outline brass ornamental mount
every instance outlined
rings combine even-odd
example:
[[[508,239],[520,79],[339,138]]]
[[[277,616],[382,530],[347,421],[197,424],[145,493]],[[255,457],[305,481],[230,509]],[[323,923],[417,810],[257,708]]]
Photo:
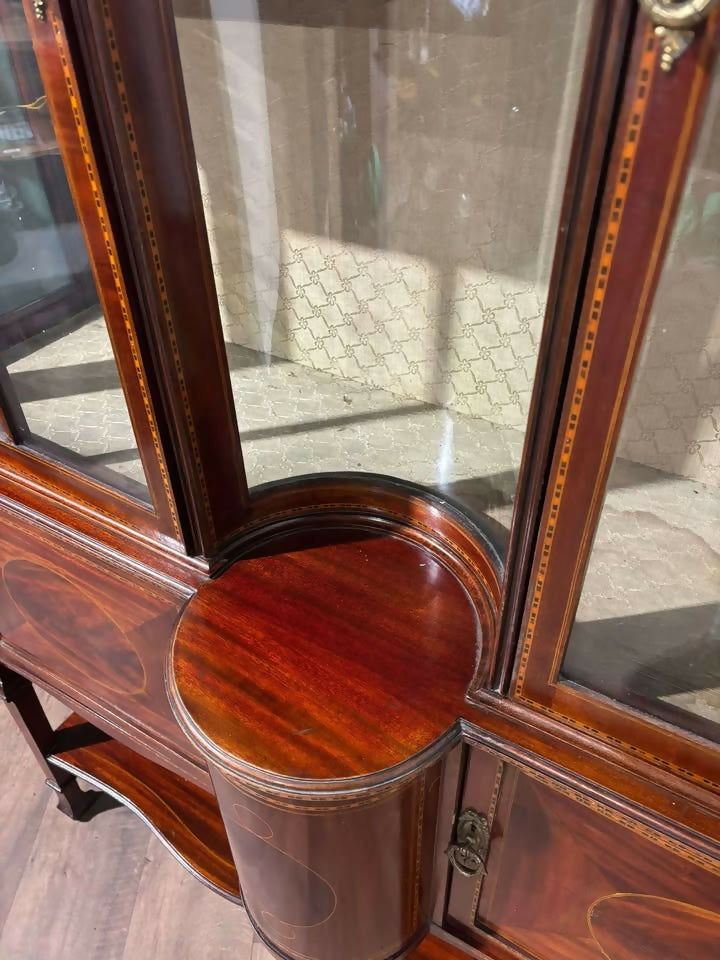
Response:
[[[640,8],[655,26],[655,34],[661,41],[661,69],[665,72],[671,72],[674,63],[690,45],[694,38],[693,29],[709,16],[720,0],[666,0],[638,0]]]
[[[47,19],[47,4],[46,0],[34,0],[33,5],[34,15],[36,20],[43,22]]]
[[[459,814],[455,831],[455,842],[448,847],[447,854],[451,864],[455,870],[465,877],[471,877],[486,874],[486,862],[489,848],[490,834],[488,822],[485,816],[468,807]]]

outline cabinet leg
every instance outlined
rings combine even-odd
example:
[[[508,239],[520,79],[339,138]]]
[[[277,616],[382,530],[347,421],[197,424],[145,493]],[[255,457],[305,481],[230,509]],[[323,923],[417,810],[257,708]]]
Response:
[[[56,793],[58,809],[73,819],[79,819],[95,799],[95,794],[82,791],[75,777],[64,771],[55,769],[47,762],[47,756],[52,750],[54,732],[31,682],[0,663],[0,699],[4,700],[14,720],[36,758],[45,777],[46,784]]]

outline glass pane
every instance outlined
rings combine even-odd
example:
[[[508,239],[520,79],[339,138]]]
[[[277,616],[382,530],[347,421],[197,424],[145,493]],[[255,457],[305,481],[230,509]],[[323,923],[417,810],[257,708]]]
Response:
[[[70,193],[20,0],[7,0],[0,29],[0,289],[0,377],[5,411],[20,441],[143,499],[148,499],[146,483],[81,230]]]
[[[439,487],[509,525],[541,330],[592,5],[571,0],[310,0],[175,0],[176,22],[198,166],[246,463],[251,484],[316,471],[361,470],[393,475]]]
[[[577,615],[563,669],[564,676],[631,705],[715,739],[720,739],[720,346],[720,73],[716,73],[708,109],[663,271],[623,427]]]

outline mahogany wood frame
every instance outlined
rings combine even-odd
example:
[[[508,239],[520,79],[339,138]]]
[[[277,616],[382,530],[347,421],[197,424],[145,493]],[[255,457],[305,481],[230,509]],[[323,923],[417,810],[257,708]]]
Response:
[[[648,21],[640,20],[603,205],[603,211],[556,446],[533,568],[532,591],[527,601],[522,642],[515,665],[513,694],[515,699],[627,752],[716,793],[720,792],[720,749],[585,689],[557,681],[572,626],[625,406],[658,278],[691,155],[720,35],[720,18],[716,13],[699,32],[689,51],[668,74],[660,71],[656,38]]]
[[[88,4],[75,0],[49,0],[48,23],[34,28],[49,31],[54,17],[66,26],[75,71],[82,73],[83,104],[93,111],[97,149],[104,147],[103,193],[113,202],[113,225],[134,296],[140,349],[148,375],[148,390],[163,411],[174,408],[178,424],[160,432],[188,551],[199,550],[223,563],[219,546],[263,513],[259,503],[245,514],[247,498],[232,404],[224,390],[209,400],[205,382],[209,368],[226,377],[224,356],[216,369],[204,364],[209,355],[218,363],[219,323],[180,76],[170,0],[148,5],[135,0],[104,0]],[[570,239],[559,239],[551,302],[541,354],[518,495],[519,510],[526,510],[527,526],[515,523],[505,590],[502,637],[494,683],[501,690],[513,652],[514,626],[522,612],[527,570],[548,473],[546,451],[558,427],[552,400],[565,383],[563,364],[549,361],[551,354],[564,352],[573,341],[575,304],[588,270],[588,243],[597,224],[597,189],[605,172],[607,139],[615,124],[615,93],[623,82],[626,43],[635,18],[635,0],[597,2],[582,97],[587,97],[588,113],[598,110],[598,124],[581,127],[576,137],[562,220]],[[672,815],[674,790],[688,796],[678,777],[666,778],[658,793],[649,792],[637,769],[660,786],[661,776],[650,760],[638,766],[634,757],[608,741],[599,752],[596,738],[548,713],[538,713],[533,703],[507,700],[475,686],[463,722],[482,725],[495,735],[509,737],[542,754],[561,750],[569,767],[599,782],[614,782],[637,800]],[[29,486],[22,475],[7,475],[6,492],[20,506],[52,517],[52,523],[68,526],[126,557],[195,586],[204,580],[205,563],[181,557],[166,539],[156,543],[153,530],[133,528],[132,516],[113,517],[73,501],[70,488],[63,496],[48,494],[41,482]],[[175,465],[176,436],[185,431],[184,450],[192,446],[183,412],[186,399],[198,410],[219,411],[213,434],[212,450],[231,451],[234,466],[208,458],[203,464],[212,474],[210,507],[185,506],[199,480],[188,456]],[[176,358],[193,390],[184,400],[175,381],[164,378],[162,354],[169,335],[158,280],[143,221],[143,204],[148,204],[157,232],[158,256],[172,268],[163,274],[177,326],[183,330]],[[158,102],[172,114],[167,137],[154,138],[146,127],[140,129],[147,88],[157,92]],[[696,791],[684,817],[711,836],[719,829]],[[132,161],[132,144],[143,143],[144,187],[138,182]],[[198,316],[208,316],[215,340],[210,354],[201,351],[204,325],[195,322]],[[188,262],[199,262],[203,283],[188,283]],[[121,73],[128,86],[118,91],[112,57],[121,58]],[[132,45],[133,31],[140,21],[148,43]],[[124,159],[109,160],[117,136]],[[182,227],[181,271],[178,266],[177,226]],[[104,489],[99,492],[114,508],[118,499]],[[54,481],[55,467],[46,466],[46,476]],[[181,218],[168,216],[175,203]],[[191,521],[188,514],[196,509],[201,513]]]
[[[99,131],[111,157],[109,166],[128,246],[132,251],[132,271],[143,308],[144,324],[171,447],[176,456],[175,477],[185,522],[185,540],[188,553],[211,557],[239,531],[249,498],[219,313],[175,37],[171,3],[165,1],[149,4],[139,0],[100,0],[92,4],[68,0],[66,5],[78,28],[78,47],[92,81],[91,95],[102,118]],[[137,43],[137,25],[142,24],[143,43]]]
[[[15,476],[62,501],[71,501],[78,511],[92,514],[99,522],[124,525],[147,537],[161,537],[168,543],[179,541],[181,534],[173,493],[169,485],[165,455],[159,441],[158,420],[153,402],[147,391],[145,370],[136,339],[136,328],[115,240],[92,134],[92,117],[88,116],[79,78],[70,52],[64,23],[52,8],[43,22],[34,17],[31,3],[25,3],[26,16],[74,202],[80,218],[100,300],[106,320],[147,480],[153,507],[149,507],[82,475],[62,463],[50,461],[32,448],[5,443],[0,471],[11,477]]]
[[[457,808],[477,807],[486,813],[491,834],[487,877],[467,878],[454,875],[445,910],[438,918],[446,929],[494,960],[545,955],[537,940],[557,929],[559,941],[549,938],[546,950],[550,956],[593,958],[600,954],[581,939],[595,901],[613,887],[612,874],[622,891],[643,890],[658,903],[677,896],[682,900],[701,900],[712,912],[720,885],[720,864],[716,847],[698,845],[627,805],[619,798],[536,762],[532,757],[513,757],[501,749],[471,750]],[[541,808],[532,803],[526,811],[538,817],[525,831],[510,821],[520,781],[543,792],[559,812],[544,818]],[[562,898],[563,909],[558,910],[555,871],[571,874],[575,871],[573,890]],[[535,939],[536,949],[523,949],[515,941],[514,932]],[[505,874],[504,896],[497,897],[498,873]],[[638,865],[633,857],[643,855],[656,866]],[[648,956],[665,955],[657,946],[648,950]],[[696,954],[714,955],[706,943]],[[666,947],[668,955],[689,956]],[[720,916],[714,912],[714,927],[720,923]],[[610,899],[629,895],[616,892]],[[595,888],[589,897],[585,887]]]
[[[457,694],[456,742],[441,808],[441,825],[453,815],[463,774],[460,753],[480,744],[589,798],[612,798],[611,808],[703,856],[716,855],[720,831],[720,805],[710,788],[717,758],[708,747],[622,709],[612,713],[602,698],[561,688],[550,668],[563,649],[575,603],[626,392],[631,365],[613,373],[620,393],[617,406],[608,378],[594,375],[602,359],[639,340],[696,124],[718,27],[717,16],[666,78],[660,77],[644,19],[635,17],[635,0],[597,0],[581,98],[585,117],[575,137],[514,518],[499,631],[466,700]],[[52,89],[56,123],[63,128],[76,199],[96,235],[92,252],[101,285],[117,292],[116,275],[122,278],[129,328],[117,303],[109,323],[157,513],[27,451],[4,445],[2,509],[66,551],[94,549],[115,571],[119,594],[141,593],[152,583],[173,584],[178,596],[188,596],[237,556],[238,543],[288,506],[283,489],[247,492],[185,104],[170,0],[49,0],[47,22],[32,22],[45,82]],[[604,303],[638,301],[635,327],[603,316],[585,396],[611,403],[612,411],[596,414],[607,434],[606,459],[592,467],[593,431],[577,439],[571,453],[581,470],[562,467],[563,452],[592,323],[597,279],[615,212],[612,186],[620,175],[627,130],[638,129],[633,183],[626,199],[628,211],[671,186],[666,207],[654,226],[646,216],[617,229],[614,261],[604,289]],[[1,646],[3,662],[55,692],[103,727],[201,788],[209,786],[205,770],[157,753],[139,721],[135,730],[121,707],[93,706],[75,681],[65,680],[28,655]],[[616,255],[627,244],[641,244],[648,230],[652,235],[640,278],[629,277]],[[635,120],[636,77],[650,65],[656,74],[639,127]],[[89,154],[81,155],[77,121],[67,107],[68,75],[84,120]],[[506,697],[521,620],[525,638],[512,680],[515,697]],[[567,471],[564,503],[554,501],[560,468]],[[553,568],[542,567],[552,522]],[[318,504],[310,486],[299,495],[308,511]],[[169,636],[158,627],[147,646],[169,644]],[[109,226],[110,249],[95,207],[99,201]],[[688,125],[679,153],[671,133]],[[436,900],[436,920],[443,921],[445,890]],[[363,507],[379,511],[383,504],[369,494]],[[684,97],[690,91],[695,99],[686,120]],[[523,620],[528,582],[536,586]],[[439,834],[437,863],[448,840]],[[604,199],[598,193],[606,179],[610,186]],[[628,40],[634,36],[634,48],[628,63]],[[31,0],[24,1],[32,23]]]
[[[43,21],[34,17],[32,3],[23,2],[72,191],[86,234],[86,241],[149,488],[152,508],[78,472],[75,468],[16,443],[21,439],[2,416],[3,454],[0,469],[13,496],[29,507],[44,501],[42,510],[122,552],[182,561],[182,552],[199,558],[192,565],[202,567],[239,528],[248,497],[199,192],[177,59],[173,59],[171,10],[168,4],[81,3],[74,0],[49,0]],[[159,104],[175,106],[162,139],[147,107],[147,89],[155,91]],[[143,21],[146,44],[135,44],[135,27]]]

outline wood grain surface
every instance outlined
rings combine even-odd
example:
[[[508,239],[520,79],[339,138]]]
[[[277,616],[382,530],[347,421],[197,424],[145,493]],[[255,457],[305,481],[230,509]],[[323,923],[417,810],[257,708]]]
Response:
[[[205,738],[226,754],[227,760],[287,778],[336,781],[371,774],[406,762],[446,733],[461,715],[464,694],[482,641],[481,617],[459,580],[438,555],[422,543],[411,542],[406,530],[384,530],[368,520],[321,520],[301,533],[280,531],[199,591],[190,601],[177,630],[174,649],[174,677],[181,706]]]
[[[720,859],[703,857],[601,804],[592,802],[580,792],[532,772],[505,763],[495,796],[488,787],[497,758],[492,753],[476,749],[471,755],[469,771],[460,805],[485,812],[491,824],[491,840],[485,878],[453,876],[448,906],[449,927],[456,933],[467,932],[468,940],[494,957],[506,957],[501,945],[508,944],[526,956],[570,960],[715,960],[720,933]]]
[[[344,475],[319,481],[336,488],[314,503],[268,512],[219,576],[202,586],[183,611],[177,628],[168,677],[171,698],[191,740],[206,755],[251,918],[266,942],[284,957],[357,960],[398,956],[427,932],[434,898],[432,875],[442,756],[459,737],[465,687],[497,613],[483,574],[492,569],[492,588],[498,588],[492,543],[466,551],[440,533],[451,522],[463,527],[451,506],[416,486]],[[277,495],[303,498],[317,485],[304,479],[273,488]],[[263,505],[269,511],[273,489]]]
[[[176,724],[165,690],[164,674],[166,657],[174,623],[190,590],[182,586],[156,583],[151,576],[101,554],[88,543],[70,542],[39,525],[30,525],[11,511],[0,510],[0,655],[6,663],[16,654],[42,666],[58,688],[61,680],[73,687],[72,696],[85,706],[89,701],[115,715],[112,723],[134,742],[133,732],[140,727],[151,737],[150,758],[167,757],[169,767],[198,782],[208,782],[204,765]]]
[[[407,960],[466,960],[468,954],[452,944],[441,939],[433,934],[428,934],[417,948],[408,955]]]
[[[275,794],[268,803],[217,775],[213,778],[250,918],[267,943],[285,958],[325,960],[380,960],[395,957],[421,938],[429,926],[435,887],[433,880],[437,810],[442,773],[439,763],[382,791],[359,791],[348,796],[285,802]]]

